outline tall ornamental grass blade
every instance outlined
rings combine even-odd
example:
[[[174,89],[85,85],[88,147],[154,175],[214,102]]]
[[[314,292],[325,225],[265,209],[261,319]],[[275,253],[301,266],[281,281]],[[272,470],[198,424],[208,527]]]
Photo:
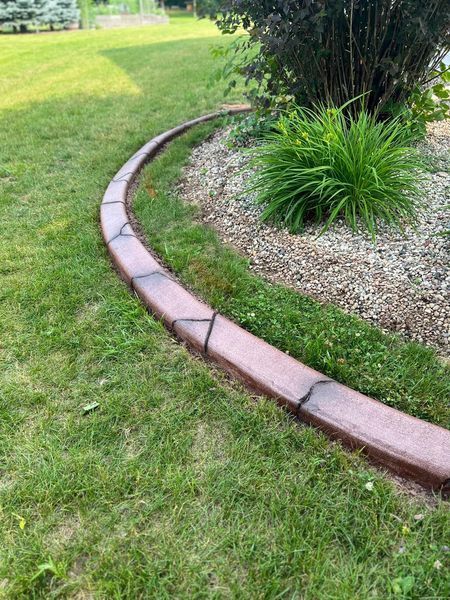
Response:
[[[385,223],[403,232],[405,226],[414,224],[419,206],[419,187],[422,163],[417,151],[411,144],[411,136],[398,118],[384,123],[377,122],[375,117],[362,110],[356,117],[344,112],[345,105],[340,108],[328,108],[320,104],[314,109],[296,107],[282,114],[274,130],[267,135],[266,141],[251,151],[251,164],[255,169],[255,173],[248,183],[247,192],[256,192],[258,202],[264,205],[262,218],[285,226],[292,232],[301,231],[307,221],[323,223],[319,236],[328,230],[337,219],[343,219],[354,232],[363,227],[374,240],[380,224]]]

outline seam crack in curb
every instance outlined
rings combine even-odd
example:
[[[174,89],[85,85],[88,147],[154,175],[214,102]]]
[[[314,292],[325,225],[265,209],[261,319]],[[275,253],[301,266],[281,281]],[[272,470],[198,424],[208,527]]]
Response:
[[[323,384],[327,384],[334,383],[334,382],[335,381],[327,379],[329,380],[321,380],[316,382],[309,388],[308,392],[297,401],[298,402],[296,412],[297,410],[297,415],[304,404],[310,400],[316,387]]]
[[[173,320],[170,327],[173,329],[176,323],[179,322],[211,322],[211,318],[178,318]]]
[[[112,238],[107,242],[107,246],[108,245],[113,241],[119,237],[121,236],[126,237],[135,237],[136,239],[136,235],[133,233],[122,233],[123,230],[126,225],[128,225],[131,227],[130,223],[127,221],[127,222],[123,224],[118,234]]]
[[[135,171],[131,171],[124,174],[117,178],[112,179],[111,182],[115,183],[116,182],[121,182],[125,181],[125,182],[129,183],[129,181],[130,180],[124,179],[130,175],[135,175]]]
[[[134,288],[133,281],[137,279],[150,277],[154,275],[158,274],[170,280],[171,281],[175,281],[163,271],[159,270],[156,270],[152,272],[147,274],[134,276],[130,279],[130,285],[133,289]]]
[[[209,340],[212,332],[215,321],[217,315],[217,311],[214,311],[212,315],[206,336],[204,346],[204,354],[207,355],[208,349]]]

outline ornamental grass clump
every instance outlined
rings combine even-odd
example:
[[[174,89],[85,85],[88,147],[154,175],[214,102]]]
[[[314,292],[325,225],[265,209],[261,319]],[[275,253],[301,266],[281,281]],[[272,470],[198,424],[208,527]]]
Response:
[[[411,144],[411,136],[398,120],[379,122],[365,111],[361,111],[356,118],[346,114],[344,105],[341,109],[318,107],[314,110],[298,107],[282,115],[273,131],[266,135],[263,143],[251,151],[251,163],[256,169],[248,189],[257,193],[258,202],[265,206],[262,218],[288,227],[291,232],[300,232],[308,221],[324,223],[321,234],[338,218],[342,218],[355,232],[362,226],[375,238],[379,223],[383,222],[402,230],[406,224],[413,224],[417,213],[421,162],[417,151]]]

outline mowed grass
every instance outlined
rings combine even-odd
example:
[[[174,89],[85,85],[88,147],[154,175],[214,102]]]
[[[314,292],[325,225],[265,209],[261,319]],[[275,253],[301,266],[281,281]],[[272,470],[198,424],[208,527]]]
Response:
[[[0,275],[0,598],[388,598],[392,597],[447,598],[446,549],[449,531],[447,506],[440,501],[435,508],[396,491],[391,481],[356,454],[349,454],[314,430],[301,427],[268,400],[255,398],[185,350],[142,307],[112,270],[98,227],[98,210],[103,190],[118,167],[149,137],[181,121],[219,106],[222,90],[207,87],[213,64],[207,48],[219,40],[211,23],[179,19],[167,27],[0,37]],[[82,407],[98,401],[99,409],[84,417]]]

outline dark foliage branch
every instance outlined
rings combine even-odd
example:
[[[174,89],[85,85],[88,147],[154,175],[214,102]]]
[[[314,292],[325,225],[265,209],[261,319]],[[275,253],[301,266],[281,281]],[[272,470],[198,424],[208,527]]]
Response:
[[[383,109],[387,104],[403,102],[417,85],[426,81],[431,70],[437,67],[450,46],[450,0],[225,0],[215,4],[211,12],[218,15],[217,25],[225,33],[234,33],[241,27],[250,34],[241,49],[244,57],[249,47],[258,47],[258,52],[241,66],[242,72],[259,86],[258,101],[270,105],[275,95],[290,95],[303,104],[311,104],[320,101],[340,106],[351,98],[364,94],[367,108],[371,111]]]

